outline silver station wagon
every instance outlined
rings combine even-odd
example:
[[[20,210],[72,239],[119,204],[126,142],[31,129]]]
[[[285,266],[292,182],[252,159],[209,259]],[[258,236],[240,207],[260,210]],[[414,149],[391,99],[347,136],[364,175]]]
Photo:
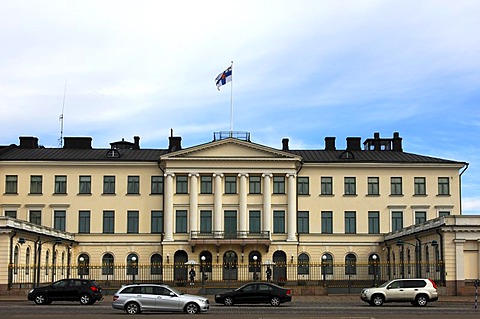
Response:
[[[195,314],[201,312],[207,312],[209,309],[209,300],[202,296],[185,294],[167,285],[159,284],[133,284],[126,285],[121,288],[114,294],[113,299],[112,308],[123,310],[129,314],[137,314],[143,312],[184,312],[190,314]]]

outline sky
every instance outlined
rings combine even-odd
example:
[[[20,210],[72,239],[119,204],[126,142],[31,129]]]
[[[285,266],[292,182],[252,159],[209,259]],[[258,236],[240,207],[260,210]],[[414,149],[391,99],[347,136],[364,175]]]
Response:
[[[141,148],[166,148],[171,131],[182,138],[182,147],[188,147],[212,141],[214,131],[249,131],[253,142],[281,149],[281,138],[290,138],[290,149],[323,149],[325,136],[335,136],[339,150],[346,147],[345,137],[371,138],[376,131],[383,137],[391,137],[395,131],[403,137],[403,151],[470,163],[462,177],[463,214],[480,214],[480,58],[480,1],[414,0],[327,0],[160,1],[80,0],[63,1],[1,0],[0,5],[0,119],[0,145],[18,144],[20,136],[36,136],[44,147],[59,147],[60,136],[91,136],[95,148],[109,148],[109,143],[123,139],[133,142],[133,136],[140,136]],[[217,90],[214,78],[230,65],[233,60],[233,81]],[[63,132],[59,117],[63,112]]]

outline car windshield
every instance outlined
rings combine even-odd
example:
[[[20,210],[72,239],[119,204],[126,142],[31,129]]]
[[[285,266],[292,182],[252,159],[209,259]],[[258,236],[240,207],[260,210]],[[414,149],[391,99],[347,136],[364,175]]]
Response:
[[[179,291],[172,287],[168,287],[171,291],[178,295],[183,295],[184,293],[180,291]]]

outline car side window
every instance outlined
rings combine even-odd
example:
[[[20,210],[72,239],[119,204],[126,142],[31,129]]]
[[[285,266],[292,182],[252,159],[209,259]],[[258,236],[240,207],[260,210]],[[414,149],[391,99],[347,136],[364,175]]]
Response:
[[[52,283],[52,287],[57,288],[66,287],[68,282],[69,281],[63,280],[57,282],[53,284]]]
[[[401,281],[394,281],[396,282],[392,282],[388,287],[390,289],[395,289],[402,288],[402,286],[403,286]]]
[[[253,285],[248,285],[244,287],[243,291],[246,292],[251,292],[256,290],[256,285],[252,284]]]
[[[426,282],[422,280],[406,280],[405,283],[404,287],[407,288],[422,288],[426,286]]]
[[[266,292],[270,290],[270,286],[263,284],[259,284],[258,286],[258,290],[264,292]]]
[[[155,290],[153,286],[144,286],[142,290],[143,295],[144,294],[148,294],[152,295],[155,294]]]
[[[128,294],[132,293],[133,289],[133,287],[128,287],[124,289],[119,293],[124,294]]]
[[[156,294],[158,295],[169,296],[171,291],[163,287],[155,287],[156,289]]]

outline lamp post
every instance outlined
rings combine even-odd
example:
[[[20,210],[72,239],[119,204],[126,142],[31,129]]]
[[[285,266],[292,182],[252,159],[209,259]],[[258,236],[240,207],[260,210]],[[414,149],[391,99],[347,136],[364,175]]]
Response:
[[[132,274],[132,280],[134,284],[135,282],[136,269],[136,265],[137,257],[136,256],[132,256],[131,260]]]
[[[257,269],[257,262],[258,256],[256,255],[253,256],[254,266],[254,278],[253,276],[254,281],[257,281],[257,273],[256,275]]]
[[[377,271],[377,262],[378,256],[375,254],[372,255],[373,263],[373,286],[376,287]]]
[[[200,259],[201,259],[201,268],[202,284],[202,290],[204,294],[205,292],[205,262],[206,258],[203,254]]]
[[[84,266],[85,258],[82,256],[79,257],[79,263],[80,261],[79,267],[80,279],[83,279],[84,270],[85,264]]]
[[[326,265],[327,255],[325,254],[323,255],[322,256],[322,268],[323,282],[323,286],[326,287],[326,271],[325,267]]]

